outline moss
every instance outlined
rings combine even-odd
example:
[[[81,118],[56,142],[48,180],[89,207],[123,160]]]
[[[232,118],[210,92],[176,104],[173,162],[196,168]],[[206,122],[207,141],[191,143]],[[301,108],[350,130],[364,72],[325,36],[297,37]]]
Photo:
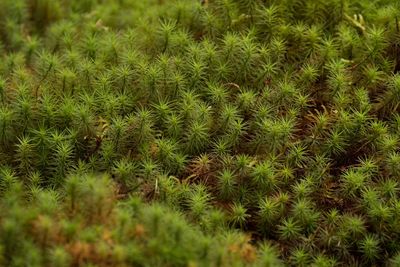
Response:
[[[345,264],[357,266],[393,266],[398,262],[400,235],[399,222],[400,133],[400,60],[400,7],[398,1],[338,0],[321,1],[303,0],[261,1],[257,0],[215,0],[203,1],[181,0],[70,0],[2,0],[0,4],[0,237],[0,266],[23,266],[28,262],[33,266],[216,266],[339,266]]]

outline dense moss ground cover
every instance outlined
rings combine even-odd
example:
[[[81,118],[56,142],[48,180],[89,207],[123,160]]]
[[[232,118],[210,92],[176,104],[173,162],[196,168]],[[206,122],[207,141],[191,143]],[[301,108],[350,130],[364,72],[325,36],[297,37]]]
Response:
[[[0,0],[0,266],[400,266],[400,2],[395,0],[202,0]]]

